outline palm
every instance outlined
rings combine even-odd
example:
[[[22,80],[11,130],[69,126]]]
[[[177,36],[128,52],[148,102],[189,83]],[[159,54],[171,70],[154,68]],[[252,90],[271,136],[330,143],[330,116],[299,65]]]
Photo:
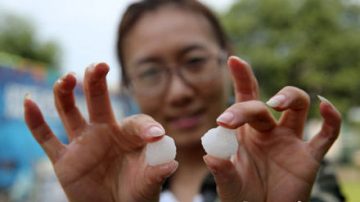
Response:
[[[240,196],[249,201],[297,201],[303,197],[290,194],[291,193],[310,193],[311,186],[315,178],[317,168],[319,167],[319,163],[312,157],[306,144],[291,131],[286,128],[278,127],[267,133],[260,133],[248,127],[245,135],[241,135],[241,144],[243,148],[238,152],[238,158],[234,158],[234,163],[239,174],[239,180],[243,182],[243,186],[239,187],[241,191]]]
[[[121,161],[121,157],[116,155],[114,148],[116,148],[111,144],[110,135],[103,132],[99,134],[106,134],[102,137],[97,135],[99,128],[95,126],[92,130],[85,130],[80,136],[76,138],[69,144],[59,160],[54,163],[54,168],[60,182],[66,191],[70,198],[78,198],[82,196],[83,201],[111,201],[112,194],[111,189],[114,183],[108,180],[117,179],[117,174],[114,170],[114,166],[116,162]],[[80,196],[72,196],[72,195],[82,194]],[[97,185],[95,186],[91,186],[91,184]],[[92,187],[97,187],[96,190]],[[91,195],[85,193],[92,193]],[[104,196],[103,193],[107,193]]]
[[[75,198],[82,201],[112,201],[117,198],[127,199],[127,201],[137,201],[137,198],[140,198],[141,187],[131,187],[137,185],[137,183],[129,184],[130,179],[135,179],[144,172],[141,159],[141,150],[130,154],[123,150],[123,146],[116,144],[115,138],[121,131],[118,126],[109,126],[105,124],[95,124],[90,127],[85,129],[83,133],[69,144],[64,152],[57,162],[54,163],[54,168],[62,185],[70,198]],[[135,188],[140,189],[136,191],[138,195],[127,196]],[[137,163],[136,169],[131,170],[128,168],[134,168],[133,163]],[[129,186],[118,187],[117,184],[126,184]]]
[[[147,166],[142,150],[147,142],[155,141],[165,134],[161,129],[155,133],[149,134],[149,128],[161,128],[159,124],[149,117],[144,115],[138,115],[124,119],[121,124],[116,122],[111,106],[106,85],[105,76],[109,68],[106,64],[101,63],[87,69],[85,77],[84,88],[89,114],[89,120],[85,119],[76,106],[73,92],[76,82],[75,77],[69,74],[56,83],[54,89],[56,106],[71,142],[66,146],[58,140],[46,123],[37,105],[29,99],[25,99],[25,119],[29,128],[36,139],[43,148],[52,162],[57,176],[70,201],[82,202],[101,201],[107,202],[114,201],[147,201],[154,201],[159,197],[160,189],[163,180],[177,169],[177,163],[173,161],[163,165],[155,166]]]
[[[204,160],[214,175],[217,185],[220,199],[224,202],[251,201],[307,201],[321,161],[326,153],[338,136],[341,120],[340,114],[332,104],[323,99],[320,105],[320,112],[324,120],[320,132],[306,143],[303,139],[303,131],[310,102],[309,96],[303,91],[294,87],[286,87],[279,91],[267,104],[276,110],[282,112],[281,118],[276,122],[265,104],[258,100],[258,87],[256,79],[247,63],[236,57],[231,57],[228,62],[234,80],[236,103],[227,109],[217,120],[219,124],[229,128],[238,128],[238,134],[239,148],[238,153],[230,160],[219,160],[207,155]]]

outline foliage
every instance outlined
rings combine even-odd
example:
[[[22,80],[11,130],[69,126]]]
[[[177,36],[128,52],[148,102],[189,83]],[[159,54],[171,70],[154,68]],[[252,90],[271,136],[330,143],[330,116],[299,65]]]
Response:
[[[360,191],[359,193],[360,187],[360,182],[352,181],[354,182],[342,182],[342,189],[347,199],[347,201],[351,202],[355,202],[360,201]]]
[[[328,98],[345,114],[351,106],[355,106],[360,104],[360,22],[360,4],[344,0],[239,0],[227,12],[222,15],[222,20],[233,43],[237,55],[250,62],[259,81],[263,95],[268,98],[286,85],[298,86],[308,92],[313,99],[317,93]]]
[[[5,52],[10,54],[17,55],[29,59],[45,63],[48,68],[59,68],[60,56],[60,50],[57,44],[53,41],[39,41],[36,35],[35,29],[31,23],[24,18],[17,16],[1,12],[0,17],[0,52]]]

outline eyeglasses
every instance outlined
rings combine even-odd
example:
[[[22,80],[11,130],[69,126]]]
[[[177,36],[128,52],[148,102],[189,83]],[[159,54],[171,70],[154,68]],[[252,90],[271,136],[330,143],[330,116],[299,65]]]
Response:
[[[162,63],[150,63],[137,68],[137,70],[134,74],[129,76],[130,85],[130,89],[137,94],[144,96],[152,97],[156,97],[162,95],[167,89],[170,83],[172,77],[175,74],[181,78],[183,82],[194,87],[199,87],[208,85],[212,81],[219,75],[219,71],[221,64],[225,63],[226,57],[226,53],[216,54],[217,55],[211,54],[203,55],[195,54],[188,57],[183,61],[176,66],[171,67]]]

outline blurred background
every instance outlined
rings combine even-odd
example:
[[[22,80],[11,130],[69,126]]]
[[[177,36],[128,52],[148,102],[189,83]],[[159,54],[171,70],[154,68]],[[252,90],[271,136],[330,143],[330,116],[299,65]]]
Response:
[[[134,103],[122,93],[119,83],[121,77],[115,55],[116,29],[124,9],[132,1],[124,0],[117,4],[109,0],[48,1],[44,0],[0,0],[0,202],[66,201],[53,173],[52,168],[41,149],[32,138],[23,121],[22,101],[25,94],[30,93],[32,97],[40,106],[55,133],[66,143],[66,136],[53,104],[52,86],[58,77],[69,71],[75,72],[80,82],[76,89],[77,103],[86,115],[86,108],[81,87],[83,72],[87,65],[94,62],[105,61],[110,65],[109,82],[113,106],[119,119],[136,111]],[[260,83],[262,99],[266,100],[287,84],[297,86],[308,92],[313,100],[306,134],[315,134],[320,126],[317,95],[321,95],[332,101],[340,110],[344,119],[340,137],[326,157],[334,163],[339,179],[348,201],[360,202],[360,19],[360,0],[234,0],[218,1],[202,0],[217,13],[234,45],[234,53],[250,62]]]

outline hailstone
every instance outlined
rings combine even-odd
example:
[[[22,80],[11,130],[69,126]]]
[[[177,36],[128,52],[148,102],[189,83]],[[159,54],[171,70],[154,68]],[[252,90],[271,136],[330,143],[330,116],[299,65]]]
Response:
[[[176,148],[175,144],[174,139],[170,137],[165,135],[159,140],[155,142],[149,143],[146,145],[145,152],[145,158],[148,164],[152,166],[157,166],[155,165],[163,164],[175,159],[176,153]]]
[[[238,142],[236,136],[236,130],[232,130],[219,126],[218,127],[210,129],[209,131],[202,136],[201,141],[206,153],[212,156],[223,159],[229,159],[232,155],[236,153],[238,149]]]

